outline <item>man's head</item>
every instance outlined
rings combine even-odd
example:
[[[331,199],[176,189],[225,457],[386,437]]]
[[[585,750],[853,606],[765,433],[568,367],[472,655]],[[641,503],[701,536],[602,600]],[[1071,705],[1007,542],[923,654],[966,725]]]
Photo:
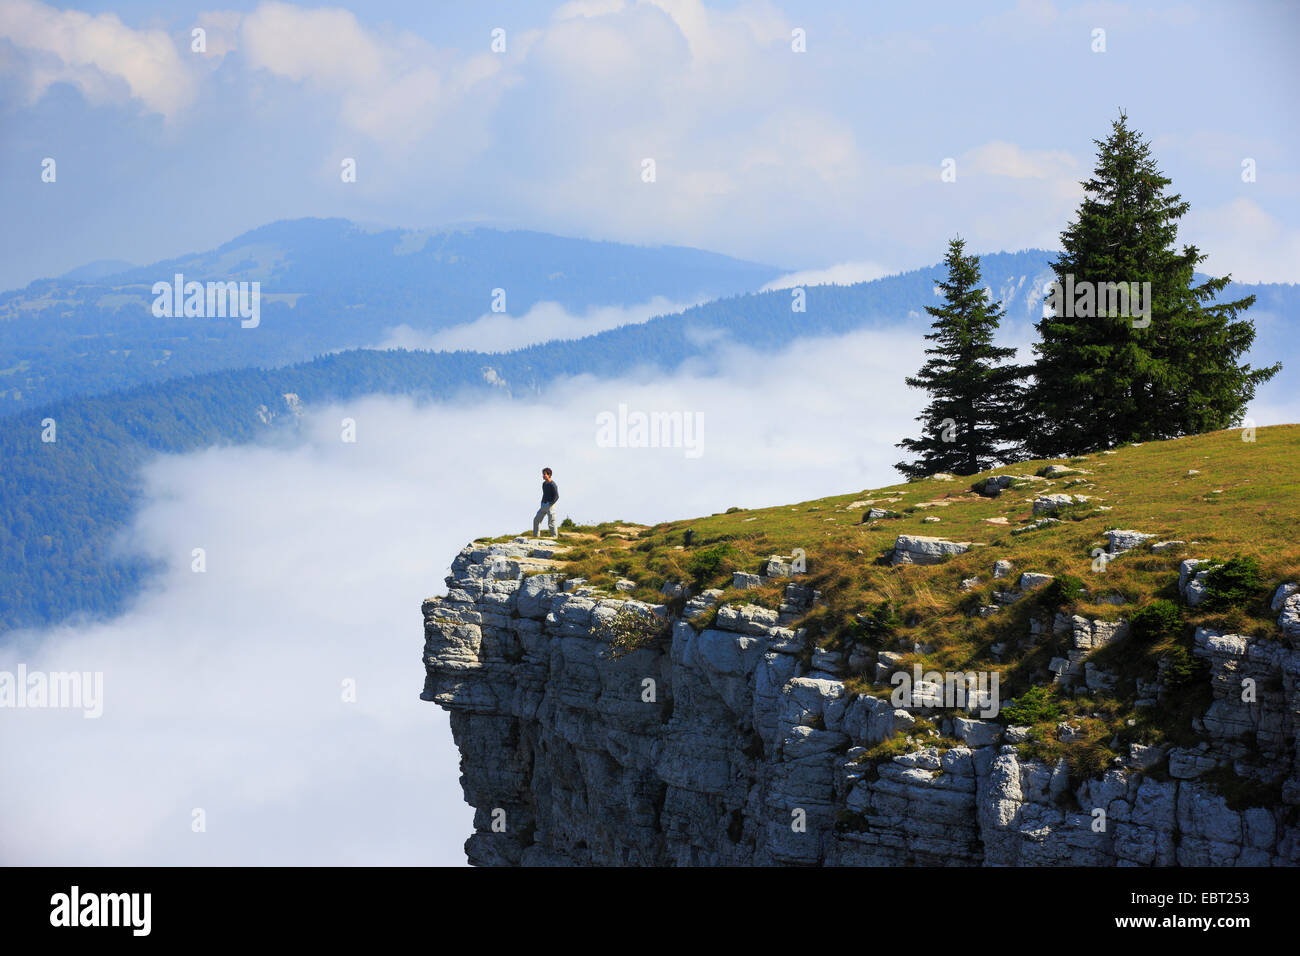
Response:
[[[542,469],[542,475],[545,480],[550,480],[552,476],[552,470],[548,467]]]

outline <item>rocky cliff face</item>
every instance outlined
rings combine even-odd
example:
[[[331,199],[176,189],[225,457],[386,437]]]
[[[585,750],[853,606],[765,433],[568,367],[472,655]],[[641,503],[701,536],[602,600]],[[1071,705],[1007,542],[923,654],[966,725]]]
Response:
[[[1017,756],[1017,727],[934,710],[966,744],[941,751],[916,738],[909,752],[880,761],[862,759],[867,748],[910,728],[917,715],[878,697],[846,695],[840,656],[813,648],[794,624],[817,597],[811,590],[791,582],[781,611],[737,604],[713,610],[719,591],[655,607],[592,590],[556,571],[555,545],[517,542],[466,547],[454,561],[446,595],[425,601],[425,697],[448,710],[461,759],[463,789],[477,813],[466,854],[477,865],[735,865],[1294,865],[1300,862],[1296,739],[1300,721],[1300,653],[1277,642],[1198,632],[1194,653],[1209,665],[1215,700],[1199,724],[1204,740],[1198,747],[1166,753],[1133,746],[1127,764],[1072,785],[1063,761],[1054,767]],[[1271,781],[1281,793],[1270,805],[1234,809],[1202,777],[1216,768]],[[609,637],[621,613],[658,617],[667,633],[648,646],[620,654]],[[1073,630],[1079,665],[1097,636],[1087,620],[1044,621],[1040,627]],[[1258,690],[1243,701],[1243,678]]]

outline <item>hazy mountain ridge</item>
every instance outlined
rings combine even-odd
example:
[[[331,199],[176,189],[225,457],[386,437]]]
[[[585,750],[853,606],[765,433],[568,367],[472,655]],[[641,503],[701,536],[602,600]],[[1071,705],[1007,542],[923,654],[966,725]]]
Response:
[[[714,298],[755,289],[779,274],[775,268],[685,247],[643,247],[473,226],[427,231],[366,229],[342,219],[305,219],[270,223],[210,250],[87,279],[106,266],[95,262],[60,279],[42,279],[0,296],[0,415],[74,395],[89,395],[190,375],[241,367],[272,368],[379,341],[386,330],[402,324],[427,332],[470,322],[493,309],[494,289],[503,289],[506,312],[519,316],[540,302],[552,302],[577,313],[601,305],[642,303],[659,296],[675,302]],[[260,322],[256,328],[242,328],[237,320],[153,316],[154,282],[171,282],[177,273],[187,280],[260,282]]]
[[[344,220],[304,219],[267,224],[207,252],[185,255],[89,280],[45,279],[0,296],[0,417],[74,395],[96,395],[145,384],[237,368],[276,368],[375,343],[396,326],[431,332],[469,323],[490,311],[493,289],[505,289],[506,314],[517,317],[542,301],[575,311],[613,304],[627,306],[660,296],[675,302],[717,298],[685,312],[685,326],[755,335],[757,325],[772,326],[758,334],[780,342],[790,338],[778,320],[792,321],[830,333],[864,320],[929,324],[923,308],[934,300],[933,281],[942,271],[934,265],[851,286],[817,286],[821,315],[791,311],[791,291],[752,292],[777,276],[777,269],[679,246],[644,248],[522,231],[501,232],[474,225],[422,231],[365,228]],[[153,282],[170,281],[177,272],[192,280],[261,282],[261,317],[257,329],[243,329],[238,321],[152,316]],[[1008,312],[1003,335],[1023,341],[1031,338],[1054,253],[1042,250],[987,254],[981,259],[986,285]],[[1258,294],[1260,301],[1250,314],[1262,328],[1258,351],[1287,358],[1294,347],[1282,328],[1270,329],[1268,314],[1300,314],[1300,293],[1295,285],[1234,286],[1226,295]],[[678,325],[670,319],[650,326],[666,336],[660,346],[675,348]],[[93,273],[107,267],[93,262],[85,267]]]

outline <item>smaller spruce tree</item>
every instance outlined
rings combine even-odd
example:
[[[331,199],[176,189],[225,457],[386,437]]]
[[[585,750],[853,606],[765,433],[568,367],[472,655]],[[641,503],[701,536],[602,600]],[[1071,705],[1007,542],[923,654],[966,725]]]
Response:
[[[1015,349],[994,346],[994,335],[1004,313],[999,302],[991,302],[982,282],[978,256],[964,256],[964,241],[957,237],[950,242],[945,262],[949,276],[936,284],[945,298],[941,306],[925,308],[934,319],[931,332],[924,337],[937,344],[925,351],[930,358],[906,384],[929,391],[931,400],[917,420],[923,427],[921,437],[904,439],[898,446],[920,457],[913,462],[900,462],[894,466],[910,480],[941,471],[970,476],[1005,460],[1015,449],[1015,443],[1022,430],[1019,424],[1020,384],[1028,372],[1021,366],[1003,363],[1015,356]]]

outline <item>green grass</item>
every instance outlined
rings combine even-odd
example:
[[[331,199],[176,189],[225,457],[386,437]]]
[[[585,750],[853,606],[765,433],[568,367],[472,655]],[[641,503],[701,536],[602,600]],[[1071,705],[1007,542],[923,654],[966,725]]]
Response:
[[[1060,637],[1032,646],[1026,639],[1030,618],[1059,610],[1107,620],[1138,615],[1136,638],[1097,652],[1093,659],[1120,677],[1112,695],[1055,695],[1061,718],[1082,727],[1085,739],[1065,745],[1045,733],[1032,745],[1045,758],[1065,756],[1075,774],[1097,773],[1131,741],[1152,743],[1188,740],[1191,718],[1204,712],[1206,687],[1189,656],[1191,632],[1198,625],[1282,640],[1266,601],[1278,583],[1300,579],[1300,425],[1260,427],[1252,444],[1231,430],[1052,462],[1025,462],[950,481],[928,479],[808,501],[679,520],[647,527],[618,522],[566,528],[566,572],[608,589],[621,577],[637,582],[631,597],[656,603],[665,580],[725,589],[722,601],[779,606],[784,582],[745,592],[730,588],[732,570],[759,573],[769,555],[805,551],[810,572],[798,581],[822,591],[824,604],[802,621],[818,644],[848,648],[860,642],[875,650],[903,650],[915,642],[934,648],[927,654],[906,653],[903,664],[941,670],[999,669],[1004,700],[1051,682],[1046,664],[1065,649]],[[898,534],[918,534],[983,544],[940,565],[890,567],[884,560]],[[1187,556],[1222,561],[1216,580],[1221,599],[1192,610],[1183,606],[1176,589],[1179,562]],[[1104,530],[1131,529],[1190,543],[1178,552],[1153,554],[1141,547],[1106,562],[1104,574],[1094,570],[1093,550],[1105,546]],[[1069,509],[1061,522],[1022,536],[1011,532],[1032,522],[1032,497],[1069,487],[1091,496],[1087,504]],[[1022,570],[1055,574],[1058,582],[984,620],[970,616],[975,606],[992,603],[992,591],[1013,588]],[[992,474],[1035,474],[1050,464],[1065,464],[1091,472],[1010,487],[997,498],[980,497],[970,489]],[[1137,678],[1152,680],[1161,659],[1186,682],[1153,714],[1134,707]],[[868,673],[846,677],[850,693],[881,694]],[[1011,579],[993,582],[991,565],[999,558],[1014,562]],[[899,513],[888,521],[862,522],[872,505]],[[981,578],[977,590],[963,594],[958,585],[971,576]],[[1129,602],[1120,607],[1103,600],[1117,593]],[[1006,646],[1000,662],[991,651],[998,643]],[[683,545],[687,529],[695,533],[691,547]],[[939,515],[942,523],[924,523],[926,515]]]

